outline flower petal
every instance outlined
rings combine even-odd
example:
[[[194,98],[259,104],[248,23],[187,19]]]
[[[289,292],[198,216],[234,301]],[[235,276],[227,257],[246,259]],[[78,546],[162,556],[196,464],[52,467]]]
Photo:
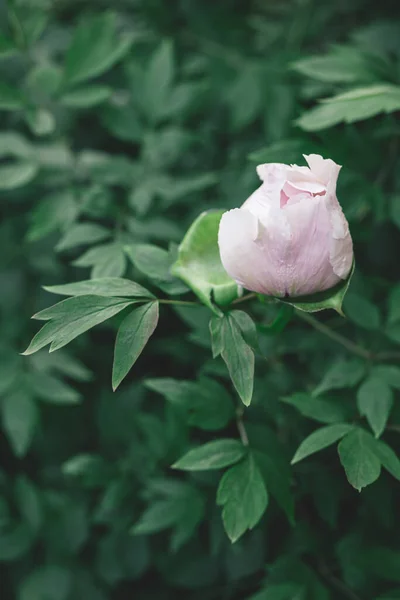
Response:
[[[336,183],[339,173],[341,166],[337,164],[331,159],[325,159],[321,156],[316,154],[312,154],[308,155],[303,155],[308,164],[311,171],[318,180],[327,186],[329,182],[333,182],[336,189]]]
[[[240,285],[250,290],[267,295],[278,296],[285,296],[285,278],[282,269],[282,253],[285,247],[284,238],[279,229],[268,229],[258,220],[257,216],[242,208],[229,211],[223,215],[220,223],[218,240],[222,264],[227,272]]]
[[[300,203],[288,205],[285,210],[292,231],[289,260],[292,266],[292,278],[288,285],[289,294],[294,297],[311,294],[328,289],[334,286],[340,281],[340,277],[334,272],[330,258],[330,243],[332,226],[328,209],[324,197],[315,197]]]

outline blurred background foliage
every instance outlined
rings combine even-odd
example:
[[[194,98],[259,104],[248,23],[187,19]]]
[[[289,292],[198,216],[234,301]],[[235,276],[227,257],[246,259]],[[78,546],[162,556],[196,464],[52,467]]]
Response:
[[[348,483],[334,446],[291,468],[290,459],[301,441],[317,427],[344,421],[362,423],[399,453],[400,323],[399,254],[400,232],[399,124],[400,98],[400,18],[398,1],[342,0],[113,0],[15,0],[0,3],[0,454],[0,576],[2,600],[238,599],[271,600],[376,600],[400,598],[399,482],[372,461],[362,462],[370,451],[361,442],[349,455],[359,452],[356,476],[375,482],[359,494]],[[41,286],[97,277],[128,277],[162,294],[181,294],[186,288],[167,269],[189,224],[204,209],[238,207],[257,186],[256,163],[277,161],[303,163],[302,153],[317,152],[343,165],[337,192],[352,230],[358,267],[345,303],[347,321],[330,312],[319,317],[320,329],[295,317],[284,331],[267,327],[276,309],[260,305],[250,310],[258,325],[262,358],[257,358],[255,395],[244,419],[251,445],[263,455],[263,474],[270,503],[260,523],[233,545],[223,531],[220,507],[214,506],[219,472],[180,473],[168,467],[190,448],[217,436],[238,438],[234,416],[236,400],[220,357],[212,362],[207,308],[163,307],[157,332],[125,383],[113,394],[110,385],[113,337],[120,317],[90,331],[59,352],[20,357],[36,329],[28,319],[51,302]],[[365,352],[357,352],[324,335],[332,331],[346,336]],[[399,479],[399,468],[392,455],[381,464]]]

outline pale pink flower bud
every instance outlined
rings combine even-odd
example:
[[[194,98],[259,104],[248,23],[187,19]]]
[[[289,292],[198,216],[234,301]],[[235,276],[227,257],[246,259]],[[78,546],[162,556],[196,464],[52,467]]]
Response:
[[[341,167],[329,159],[324,159],[318,155],[312,154],[305,157],[309,167],[275,163],[259,165],[256,170],[263,183],[246,201],[241,208],[231,210],[223,214],[220,224],[218,241],[222,263],[228,274],[240,285],[249,290],[268,295],[280,297],[294,297],[312,294],[332,288],[349,275],[353,260],[353,246],[348,224],[336,196],[336,182]]]

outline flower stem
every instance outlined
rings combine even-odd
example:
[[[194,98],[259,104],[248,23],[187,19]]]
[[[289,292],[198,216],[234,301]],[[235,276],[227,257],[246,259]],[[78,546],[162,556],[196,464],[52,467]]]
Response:
[[[241,440],[244,446],[249,446],[249,441],[246,429],[243,420],[244,408],[245,407],[241,406],[236,410],[236,421],[237,427],[240,437]]]
[[[252,299],[256,297],[257,295],[257,294],[253,292],[248,294],[247,294],[239,298],[238,298],[232,302],[232,305],[236,305],[247,301]]]
[[[400,353],[387,351],[376,354],[358,345],[344,336],[319,321],[307,313],[296,311],[297,316],[310,325],[315,329],[343,346],[350,352],[367,360],[383,361],[400,360]]]
[[[373,354],[365,348],[359,346],[355,343],[344,336],[333,330],[307,313],[298,311],[296,313],[299,318],[306,322],[318,331],[345,347],[348,351],[365,359],[369,360],[373,358]]]
[[[182,306],[197,306],[195,307],[203,306],[199,303],[191,301],[173,300],[161,299],[157,299],[157,301],[161,304],[166,304]]]

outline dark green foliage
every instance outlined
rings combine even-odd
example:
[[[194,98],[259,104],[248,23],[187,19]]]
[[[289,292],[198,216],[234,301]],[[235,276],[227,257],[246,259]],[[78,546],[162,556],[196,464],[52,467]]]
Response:
[[[400,401],[400,157],[399,153],[400,67],[400,13],[397,1],[347,0],[284,0],[274,1],[139,0],[93,1],[10,0],[0,6],[0,587],[2,600],[199,600],[388,600],[399,598]],[[243,293],[221,268],[216,243],[221,212],[241,205],[259,183],[254,167],[261,162],[303,163],[302,154],[317,152],[343,165],[337,191],[352,232],[356,259],[354,276],[332,295],[292,305]]]

